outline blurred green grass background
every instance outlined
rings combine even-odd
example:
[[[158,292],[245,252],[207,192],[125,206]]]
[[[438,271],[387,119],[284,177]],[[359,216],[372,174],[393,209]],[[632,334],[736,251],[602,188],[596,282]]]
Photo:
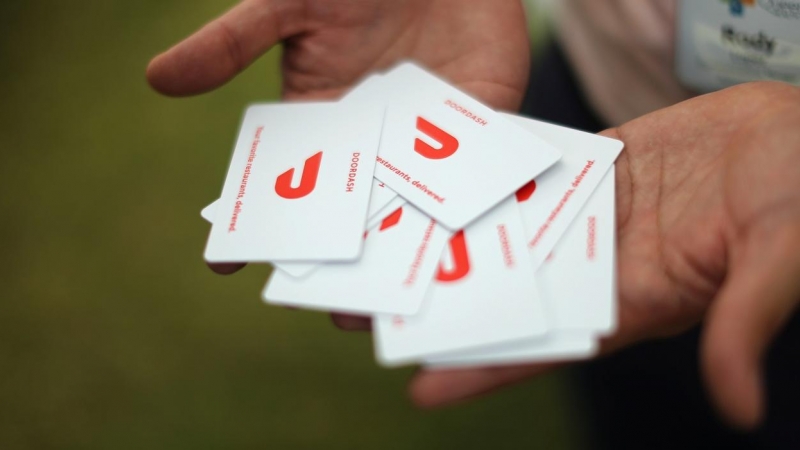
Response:
[[[0,283],[4,294],[0,303],[0,449],[392,448],[532,448],[567,449],[579,446],[578,425],[564,382],[554,375],[473,402],[439,411],[419,411],[406,399],[405,384],[412,370],[382,370],[374,363],[369,335],[337,332],[324,314],[267,307],[258,298],[269,269],[255,265],[231,277],[214,276],[200,257],[208,229],[198,210],[217,197],[242,109],[249,102],[278,99],[278,52],[270,53],[225,87],[197,98],[167,99],[152,92],[143,80],[147,60],[234,4],[231,0],[88,0],[77,2],[6,0],[0,3],[0,247]]]

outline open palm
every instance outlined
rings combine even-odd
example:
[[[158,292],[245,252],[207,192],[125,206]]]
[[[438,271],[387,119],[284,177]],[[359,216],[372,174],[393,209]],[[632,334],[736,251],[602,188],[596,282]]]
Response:
[[[773,336],[791,315],[800,297],[800,88],[778,83],[751,83],[694,99],[642,117],[605,133],[623,140],[626,148],[617,162],[618,254],[620,317],[618,332],[603,343],[604,353],[644,340],[674,335],[705,319],[702,361],[708,387],[722,412],[735,424],[748,427],[758,423],[764,411],[760,361]],[[438,406],[467,398],[544,372],[553,366],[532,365],[418,373],[411,385],[412,397],[423,406]],[[339,318],[339,322],[350,329],[365,325],[354,318]]]

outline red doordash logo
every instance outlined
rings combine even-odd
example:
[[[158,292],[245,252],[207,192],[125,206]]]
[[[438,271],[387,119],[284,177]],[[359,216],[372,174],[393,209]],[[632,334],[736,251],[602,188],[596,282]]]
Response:
[[[431,159],[444,159],[454,154],[459,149],[459,141],[453,136],[421,117],[417,117],[416,128],[438,142],[442,146],[438,149],[434,148],[420,139],[415,139],[414,148],[416,152],[425,157]]]
[[[402,216],[403,210],[402,206],[388,216],[383,219],[379,228],[379,232],[383,231],[396,225],[399,223]]]
[[[299,185],[296,188],[291,186],[295,170],[291,168],[277,177],[275,184],[275,190],[278,195],[286,199],[298,199],[306,196],[312,192],[315,188],[320,167],[323,152],[320,151],[305,160]]]
[[[518,203],[526,202],[532,196],[535,191],[537,186],[535,180],[531,180],[531,181],[522,187],[518,190],[515,195]]]
[[[404,208],[400,207],[382,220],[378,230],[380,232],[395,226],[399,223],[403,213],[403,209]],[[368,235],[369,231],[365,231],[363,236],[365,240]]]
[[[450,270],[446,270],[440,263],[436,277],[436,280],[440,282],[454,282],[460,280],[470,272],[470,261],[463,231],[462,229],[452,237],[449,243],[453,266]]]

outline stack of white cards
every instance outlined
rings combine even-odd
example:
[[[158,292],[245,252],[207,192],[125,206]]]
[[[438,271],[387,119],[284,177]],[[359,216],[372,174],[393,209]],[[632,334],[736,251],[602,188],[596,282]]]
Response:
[[[220,199],[203,210],[203,216],[213,224],[204,256],[210,263],[269,262],[276,267],[262,295],[267,303],[373,317],[376,358],[385,366],[420,363],[433,367],[491,365],[584,358],[595,354],[598,339],[616,327],[614,162],[624,145],[618,141],[494,111],[413,63],[404,63],[383,74],[370,76],[338,102],[253,105],[246,110]]]

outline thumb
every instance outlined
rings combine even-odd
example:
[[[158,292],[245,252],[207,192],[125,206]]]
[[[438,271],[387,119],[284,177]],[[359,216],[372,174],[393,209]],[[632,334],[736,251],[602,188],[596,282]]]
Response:
[[[277,0],[244,0],[225,14],[211,22],[183,41],[153,59],[147,69],[147,79],[153,88],[164,94],[177,96],[201,93],[215,88],[228,81],[278,42],[301,31],[304,2]]]
[[[792,314],[800,296],[800,216],[789,218],[784,217],[750,227],[732,247],[727,278],[709,312],[702,343],[701,362],[707,386],[718,409],[731,424],[744,429],[753,429],[762,421],[765,414],[765,399],[762,360],[771,341]]]

